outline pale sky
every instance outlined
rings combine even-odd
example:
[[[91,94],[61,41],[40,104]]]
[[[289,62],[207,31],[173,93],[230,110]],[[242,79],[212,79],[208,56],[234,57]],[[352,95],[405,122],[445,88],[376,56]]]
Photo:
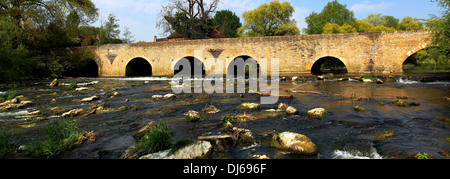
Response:
[[[122,33],[124,27],[127,26],[135,37],[136,42],[141,41],[152,42],[154,36],[161,37],[162,30],[156,28],[157,17],[160,11],[161,6],[167,4],[168,0],[92,0],[100,11],[100,15],[99,19],[105,19],[110,13],[114,13],[120,21],[121,29]],[[440,15],[440,9],[436,3],[431,2],[431,0],[342,0],[338,0],[342,4],[346,4],[349,9],[353,11],[357,19],[362,19],[373,13],[381,13],[384,15],[389,15],[401,19],[407,16],[416,17],[420,19],[428,19],[430,14]],[[301,30],[307,26],[304,18],[313,12],[321,12],[324,6],[332,0],[299,0],[301,1],[288,0],[296,11],[293,17],[297,20],[297,25]],[[264,3],[270,3],[272,0],[221,0],[218,10],[230,10],[236,13],[242,19],[242,12],[252,10]],[[95,26],[100,26],[99,22],[91,24]]]

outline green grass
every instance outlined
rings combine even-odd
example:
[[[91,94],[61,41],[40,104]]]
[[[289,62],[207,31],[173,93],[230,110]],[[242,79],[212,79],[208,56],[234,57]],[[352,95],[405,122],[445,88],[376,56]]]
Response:
[[[27,154],[34,157],[43,158],[52,158],[58,155],[62,152],[71,148],[79,143],[79,138],[82,134],[78,132],[77,123],[75,120],[69,119],[60,119],[62,120],[48,126],[47,131],[47,140],[44,141],[40,138],[35,138],[31,145],[27,146]]]
[[[73,90],[76,89],[77,85],[77,82],[74,81],[69,84],[69,88]]]
[[[153,153],[164,150],[170,148],[173,131],[172,130],[168,128],[167,124],[163,122],[159,122],[150,132],[146,134],[137,142],[136,146],[138,151],[140,152],[150,154],[148,153]]]
[[[0,158],[6,157],[14,152],[14,144],[12,142],[11,135],[9,133],[8,134],[4,128],[0,130]]]

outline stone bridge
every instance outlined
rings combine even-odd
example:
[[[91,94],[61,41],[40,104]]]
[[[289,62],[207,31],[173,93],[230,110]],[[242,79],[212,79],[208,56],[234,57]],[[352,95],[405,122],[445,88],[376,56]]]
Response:
[[[345,66],[348,73],[366,73],[370,72],[383,73],[403,72],[402,66],[406,59],[418,51],[426,48],[430,41],[428,31],[422,30],[418,31],[377,32],[363,33],[314,35],[238,38],[197,40],[191,40],[172,42],[163,42],[105,45],[93,47],[96,57],[95,61],[98,67],[98,75],[104,77],[145,76],[174,76],[174,66],[181,58],[191,58],[198,62],[204,62],[208,59],[214,58],[223,62],[223,70],[225,75],[229,64],[224,64],[238,57],[252,58],[256,60],[276,58],[280,60],[279,71],[281,75],[288,73],[310,73],[323,63],[323,59],[332,58],[340,60]],[[210,72],[212,68],[206,68],[206,75]]]

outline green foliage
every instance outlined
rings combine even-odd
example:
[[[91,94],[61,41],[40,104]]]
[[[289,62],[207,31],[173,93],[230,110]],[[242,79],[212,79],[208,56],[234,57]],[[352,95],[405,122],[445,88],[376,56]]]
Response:
[[[334,23],[327,23],[324,28],[323,33],[323,34],[327,34],[344,33],[354,33],[358,32],[356,28],[348,24],[344,24],[343,26],[339,26],[338,24]]]
[[[305,20],[308,25],[308,27],[302,30],[306,33],[309,34],[322,34],[325,26],[328,23],[334,23],[339,25],[340,26],[344,25],[346,23],[353,26],[356,22],[356,20],[354,16],[354,13],[348,9],[347,10],[347,5],[340,4],[337,0],[328,3],[327,4],[324,8],[321,13],[316,13],[314,12],[309,15]]]
[[[296,24],[296,21],[292,19],[293,14],[295,11],[293,7],[289,2],[285,2],[281,3],[278,1],[273,1],[269,4],[264,4],[253,10],[244,12],[243,14],[244,24],[239,30],[240,36],[248,36],[252,37],[261,36],[277,36],[292,35],[296,35],[301,34]]]
[[[432,2],[437,2],[442,9],[442,16],[438,18],[438,17],[430,19],[427,24],[431,31],[431,35],[432,45],[438,47],[429,51],[429,54],[434,57],[440,62],[444,64],[448,67],[450,62],[449,63],[450,49],[450,0],[435,0]]]
[[[77,86],[77,82],[75,81],[71,82],[69,85],[69,89],[70,89],[74,90]]]
[[[428,155],[427,153],[423,153],[422,155],[422,153],[418,153],[415,157],[417,158],[415,159],[431,159]]]
[[[208,38],[210,33],[212,30],[212,20],[210,19],[202,19],[194,17],[190,17],[185,13],[179,12],[175,14],[175,17],[166,17],[166,18],[170,23],[172,27],[175,31],[177,33],[183,35],[183,37],[190,39],[203,39]]]
[[[29,67],[31,60],[29,57],[29,52],[24,45],[21,40],[22,34],[23,32],[21,28],[16,26],[16,22],[13,18],[9,17],[0,17],[0,39],[2,39],[0,42],[0,63],[2,64],[0,67],[0,81],[4,81],[8,82],[13,81],[19,79],[24,76],[29,69]]]
[[[234,38],[238,37],[238,30],[241,26],[242,28],[242,23],[240,22],[240,18],[233,12],[229,10],[223,10],[217,12],[212,20],[213,25],[216,26],[221,26],[221,27],[224,31],[227,38]]]
[[[424,29],[423,23],[418,19],[409,16],[402,19],[402,22],[399,23],[397,27],[397,30],[419,30]]]
[[[6,157],[7,155],[11,154],[14,150],[14,144],[13,144],[11,135],[8,133],[7,132],[5,128],[1,128],[3,129],[0,129],[0,158]]]
[[[78,140],[81,135],[78,131],[77,124],[76,120],[68,119],[62,119],[62,120],[48,126],[47,131],[47,141],[41,141],[41,139],[35,139],[33,143],[27,147],[27,154],[36,157],[52,158],[58,155],[63,151],[71,148],[77,144],[79,140]]]
[[[143,153],[154,153],[159,151],[164,150],[169,148],[171,144],[170,142],[172,137],[172,130],[168,128],[167,124],[163,122],[159,122],[150,132],[144,135],[136,144],[137,150]]]

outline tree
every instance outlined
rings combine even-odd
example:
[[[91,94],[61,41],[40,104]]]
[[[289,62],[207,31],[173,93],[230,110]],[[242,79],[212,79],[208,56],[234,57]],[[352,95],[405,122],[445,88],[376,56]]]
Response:
[[[14,80],[19,79],[24,76],[29,68],[28,67],[31,61],[29,57],[29,52],[22,43],[17,41],[22,32],[22,30],[16,26],[13,18],[9,17],[0,17],[0,39],[2,39],[0,42],[0,63],[3,65],[0,65],[0,81],[10,81]]]
[[[335,23],[327,23],[324,28],[323,30],[323,34],[328,34],[345,33],[356,33],[357,31],[358,30],[354,27],[348,24],[343,24],[345,25],[341,26]]]
[[[374,28],[374,26],[370,23],[364,20],[358,20],[356,21],[357,31],[360,32],[372,32],[372,31]]]
[[[241,26],[242,28],[242,23],[240,22],[240,18],[233,12],[229,10],[223,10],[217,12],[212,20],[213,25],[216,26],[220,26],[224,31],[227,38],[234,38],[238,37],[238,30]]]
[[[323,30],[323,34],[331,34],[340,33],[340,25],[339,25],[335,23],[328,23],[324,26]]]
[[[382,25],[383,21],[383,17],[381,13],[377,13],[379,14],[369,14],[367,18],[363,19],[365,21],[373,25],[373,26],[377,26]]]
[[[269,4],[266,3],[253,10],[244,12],[242,16],[243,16],[244,20],[244,25],[239,30],[242,35],[255,37],[256,36],[277,36],[292,35],[296,35],[301,34],[299,30],[294,19],[292,19],[293,14],[295,11],[293,7],[289,2],[285,2],[281,3],[278,1],[273,1]]]
[[[402,22],[399,23],[397,27],[397,30],[417,30],[424,29],[423,23],[418,19],[409,16],[402,19]]]
[[[357,29],[351,25],[347,24],[342,25],[339,29],[340,33],[356,33],[357,31]]]
[[[124,30],[122,41],[125,43],[131,43],[135,42],[134,35],[133,36],[131,32],[130,32],[128,27],[126,27],[124,28],[125,32]]]
[[[341,4],[336,0],[333,1],[328,3],[327,4],[324,8],[321,13],[316,13],[314,12],[309,15],[305,20],[308,25],[308,27],[302,30],[306,33],[309,34],[322,34],[324,26],[328,23],[335,23],[341,26],[345,24],[346,23],[350,25],[355,26],[356,20],[354,17],[354,13],[348,9],[347,10],[347,5],[343,5]]]
[[[442,17],[438,18],[438,17],[433,18],[427,21],[427,26],[432,31],[430,36],[432,44],[436,48],[429,48],[428,52],[431,57],[435,59],[437,63],[441,64],[442,66],[446,66],[447,70],[450,66],[450,59],[449,61],[450,52],[450,0],[432,0],[432,2],[436,2],[442,9]]]
[[[48,25],[52,22],[64,22],[66,15],[70,12],[77,12],[81,23],[87,23],[96,21],[98,17],[98,10],[95,6],[91,0],[3,0],[1,3],[1,8],[2,14],[13,18],[18,27],[27,21],[30,21],[36,24],[41,25]]]
[[[390,27],[396,29],[397,29],[398,23],[399,23],[399,19],[396,18],[392,16],[383,16],[382,22],[381,25],[384,25],[386,27]]]
[[[118,23],[119,19],[117,19],[116,15],[110,13],[106,21],[102,22],[105,25],[102,25],[100,35],[100,44],[110,44],[108,43],[115,44],[119,44],[124,42],[120,39],[120,28],[119,30],[120,25]]]
[[[52,76],[56,77],[61,76],[62,72],[72,67],[71,62],[71,54],[68,48],[76,46],[73,39],[77,36],[79,24],[85,24],[96,21],[98,16],[98,10],[90,0],[2,0],[0,3],[0,34],[2,41],[2,45],[0,48],[0,60],[2,64],[0,68],[0,80],[7,81],[32,77],[45,77]]]
[[[211,16],[216,10],[220,1],[218,0],[170,0],[167,5],[163,5],[160,12],[158,16],[157,28],[163,29],[165,35],[170,34],[176,32],[180,34],[184,34],[186,38],[207,38],[212,29],[212,25]]]

